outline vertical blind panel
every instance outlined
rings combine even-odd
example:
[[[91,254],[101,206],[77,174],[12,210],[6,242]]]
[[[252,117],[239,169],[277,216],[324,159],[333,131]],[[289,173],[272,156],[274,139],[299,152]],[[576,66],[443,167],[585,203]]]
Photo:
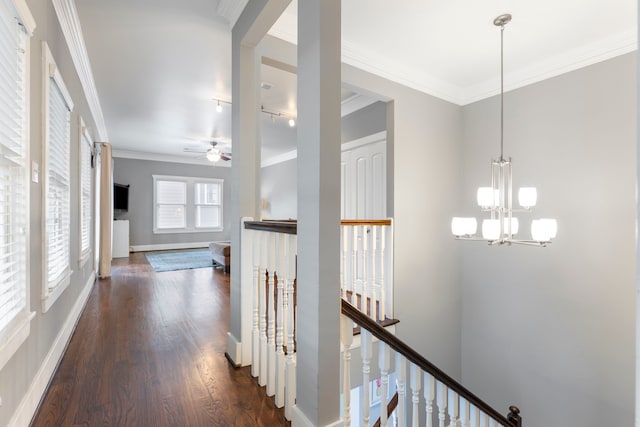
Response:
[[[157,205],[157,228],[163,229],[180,228],[185,228],[186,226],[185,205]]]
[[[186,205],[186,183],[178,181],[165,181],[159,180],[156,184],[156,204],[173,204]]]
[[[220,208],[217,206],[198,205],[196,208],[196,227],[201,228],[216,228],[221,226],[220,221]]]
[[[59,284],[61,276],[69,269],[70,233],[70,112],[63,95],[55,80],[50,77],[49,82],[49,116],[47,158],[46,240],[47,260],[47,280],[50,290]]]
[[[0,0],[0,334],[4,334],[7,328],[21,311],[26,307],[26,221],[27,185],[25,177],[26,128],[25,89],[25,62],[26,34],[17,21],[17,14],[11,0]]]
[[[83,140],[81,143],[81,254],[89,250],[90,242],[91,214],[91,143],[87,136],[83,134]]]
[[[218,183],[195,183],[195,196],[196,204],[220,204],[220,189],[221,185]]]

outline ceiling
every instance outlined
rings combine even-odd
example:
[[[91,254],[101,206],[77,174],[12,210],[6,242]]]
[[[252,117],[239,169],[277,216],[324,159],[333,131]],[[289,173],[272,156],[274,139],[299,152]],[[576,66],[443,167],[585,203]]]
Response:
[[[518,0],[486,0],[482,2],[467,0],[404,0],[391,3],[380,0],[343,0],[342,23],[343,61],[403,84],[461,105],[495,94],[499,86],[499,30],[491,24],[495,16],[509,11],[514,18],[505,31],[505,82],[507,89],[521,86],[636,49],[636,0],[597,1],[593,0],[539,0],[535,2]],[[183,152],[185,148],[206,147],[213,136],[228,144],[225,150],[231,150],[231,106],[223,101],[221,114],[216,112],[214,99],[231,100],[231,27],[247,0],[81,0],[76,4],[100,102],[111,142],[115,150],[193,157],[198,155]],[[296,118],[296,75],[264,64],[261,79],[273,85],[269,90],[261,89],[261,101],[266,109]],[[262,118],[263,160],[295,148],[295,128],[290,128],[284,118],[263,114]],[[297,1],[293,2],[269,33],[292,43],[297,39]],[[343,89],[343,114],[373,101]]]

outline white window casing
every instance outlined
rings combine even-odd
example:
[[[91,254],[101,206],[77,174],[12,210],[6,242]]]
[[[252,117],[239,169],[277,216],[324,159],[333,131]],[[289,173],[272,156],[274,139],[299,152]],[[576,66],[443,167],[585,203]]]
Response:
[[[92,181],[92,167],[93,145],[92,139],[81,117],[79,127],[80,154],[79,159],[79,174],[80,180],[79,187],[79,198],[80,224],[79,237],[80,257],[79,264],[82,268],[87,260],[88,260],[91,252],[91,238],[93,182]]]
[[[223,180],[219,179],[192,177],[153,175],[154,207],[153,230],[155,234],[174,233],[218,232],[223,230]]]
[[[0,371],[27,338],[30,332],[30,321],[36,315],[29,309],[29,264],[28,253],[29,231],[29,169],[28,165],[29,153],[29,57],[30,37],[35,28],[35,23],[24,0],[0,0],[0,55],[3,65],[0,69],[0,152]]]
[[[43,252],[43,311],[46,312],[70,283],[71,270],[70,265],[70,188],[71,184],[70,173],[71,115],[73,103],[46,42],[43,42],[43,61],[44,71],[43,75],[44,129],[44,149],[43,176],[44,180],[43,197],[44,212],[43,217]]]

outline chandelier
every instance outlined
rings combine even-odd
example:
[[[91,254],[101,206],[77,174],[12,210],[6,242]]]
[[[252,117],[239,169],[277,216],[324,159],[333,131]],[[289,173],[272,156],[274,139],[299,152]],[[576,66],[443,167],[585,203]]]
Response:
[[[520,231],[518,218],[513,214],[529,212],[537,203],[537,190],[533,187],[521,187],[518,192],[518,202],[520,208],[513,209],[512,166],[511,158],[506,159],[503,154],[504,142],[504,68],[503,63],[504,53],[503,42],[504,26],[512,20],[511,14],[503,14],[494,19],[494,25],[499,26],[501,34],[501,51],[500,124],[500,157],[491,161],[491,187],[479,187],[477,194],[477,202],[482,211],[490,213],[490,218],[482,220],[481,237],[476,236],[478,225],[476,218],[469,218],[453,217],[451,225],[452,232],[456,239],[487,241],[489,245],[518,244],[538,246],[546,246],[556,237],[557,229],[557,223],[555,219],[541,219],[533,220],[531,224],[531,240],[525,240],[514,238]]]

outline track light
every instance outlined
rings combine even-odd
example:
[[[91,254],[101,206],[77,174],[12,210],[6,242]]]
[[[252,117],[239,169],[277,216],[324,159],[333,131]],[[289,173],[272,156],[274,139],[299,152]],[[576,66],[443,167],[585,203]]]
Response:
[[[290,127],[295,127],[296,123],[294,119],[289,119],[288,123]]]

